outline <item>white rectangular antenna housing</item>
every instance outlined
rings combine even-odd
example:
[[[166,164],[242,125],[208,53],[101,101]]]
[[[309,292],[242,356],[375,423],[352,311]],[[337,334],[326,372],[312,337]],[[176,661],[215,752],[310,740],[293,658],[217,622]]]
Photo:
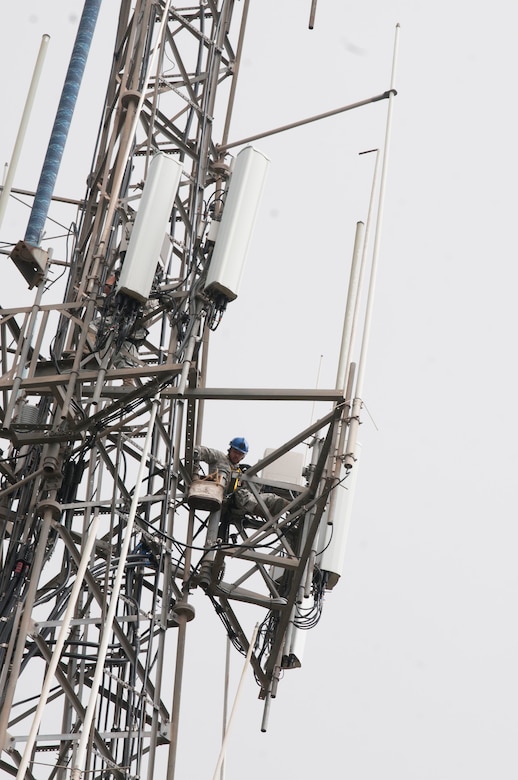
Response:
[[[121,270],[117,291],[143,302],[148,300],[159,259],[182,171],[182,164],[172,156],[159,151],[151,160],[140,203]]]
[[[304,463],[303,453],[289,451],[264,468],[261,473],[261,478],[268,481],[291,483],[297,485],[302,485],[302,474]],[[269,456],[275,450],[267,448],[264,453],[265,458]]]
[[[300,667],[302,664],[306,640],[308,632],[294,627],[290,642],[289,654],[292,668]]]
[[[330,512],[324,514],[323,519],[327,517],[328,523],[322,529],[319,543],[319,547],[323,552],[317,561],[320,569],[328,573],[327,589],[330,590],[334,588],[341,576],[344,566],[347,541],[358,472],[359,458],[361,448],[358,444],[358,457],[355,464],[344,481],[334,488],[333,493],[334,497],[330,507]],[[340,477],[344,477],[346,470],[342,467]]]
[[[214,248],[208,271],[205,290],[210,295],[222,295],[230,302],[237,297],[244,265],[264,186],[269,160],[265,155],[251,146],[247,146],[238,153],[235,160],[220,224],[218,230]]]

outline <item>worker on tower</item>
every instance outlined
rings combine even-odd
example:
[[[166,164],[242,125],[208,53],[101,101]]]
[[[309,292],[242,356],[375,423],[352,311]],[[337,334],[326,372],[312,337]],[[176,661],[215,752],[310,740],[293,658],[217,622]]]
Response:
[[[228,453],[200,445],[194,446],[194,472],[198,471],[200,462],[206,463],[211,474],[217,473],[218,479],[224,486],[226,498],[226,507],[233,518],[240,519],[249,514],[262,517],[266,515],[252,492],[241,484],[241,476],[247,468],[244,464],[240,465],[249,449],[247,440],[242,437],[234,437],[229,443]],[[287,505],[289,501],[273,493],[262,493],[261,498],[271,515],[279,515]]]

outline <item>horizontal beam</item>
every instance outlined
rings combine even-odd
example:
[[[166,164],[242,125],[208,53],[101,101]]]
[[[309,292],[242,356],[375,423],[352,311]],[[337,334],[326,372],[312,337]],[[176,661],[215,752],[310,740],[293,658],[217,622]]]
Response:
[[[343,392],[336,389],[327,389],[273,388],[192,388],[185,391],[185,397],[192,399],[217,400],[278,400],[283,401],[287,400],[300,401],[330,401],[337,402],[343,400]],[[166,389],[162,395],[167,395],[168,391]]]
[[[276,388],[201,388],[187,388],[181,396],[193,400],[260,400],[325,401],[338,402],[343,400],[343,392],[334,388],[330,389]],[[122,369],[110,369],[105,372],[105,382],[122,379],[126,377],[146,379],[150,378],[162,381],[179,374],[182,368],[182,364],[164,364]],[[20,388],[32,394],[48,395],[53,387],[67,385],[71,377],[70,373],[46,373],[37,369],[36,376],[22,378]],[[98,370],[82,369],[77,375],[78,381],[95,383],[98,377]],[[127,393],[127,388],[105,385],[102,395],[108,397],[118,397],[123,393]],[[14,376],[6,375],[0,379],[0,389],[9,390],[13,388]],[[162,390],[162,397],[180,396],[175,385]],[[83,387],[82,392],[85,397],[92,393],[91,388]]]

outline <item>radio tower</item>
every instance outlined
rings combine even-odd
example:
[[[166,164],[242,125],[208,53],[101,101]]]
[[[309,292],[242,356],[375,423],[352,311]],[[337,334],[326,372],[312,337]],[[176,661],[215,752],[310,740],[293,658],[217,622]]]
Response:
[[[302,638],[320,617],[323,595],[339,579],[347,526],[346,488],[354,481],[365,349],[354,362],[352,348],[364,263],[362,223],[358,227],[336,387],[329,390],[264,390],[206,387],[208,341],[234,298],[269,162],[250,140],[234,141],[229,133],[250,0],[207,0],[191,5],[161,0],[121,0],[112,65],[93,166],[67,255],[41,245],[43,229],[53,200],[53,185],[101,0],[86,0],[51,140],[24,239],[15,245],[10,257],[32,292],[31,305],[0,309],[1,389],[0,533],[2,541],[0,575],[0,766],[4,775],[32,780],[175,777],[186,632],[194,616],[193,593],[208,597],[236,651],[249,659],[264,706],[263,731],[282,672],[300,665]],[[327,401],[331,411],[240,475],[260,512],[228,520],[224,495],[230,488],[218,478],[199,480],[192,453],[203,438],[203,400],[264,399]],[[303,442],[311,453],[311,463],[286,480],[286,467],[298,466],[296,450]],[[282,498],[282,511],[273,514],[264,500],[264,491]],[[385,98],[391,110],[392,89],[337,113]],[[49,279],[66,271],[59,301]],[[310,26],[317,6],[311,3]]]

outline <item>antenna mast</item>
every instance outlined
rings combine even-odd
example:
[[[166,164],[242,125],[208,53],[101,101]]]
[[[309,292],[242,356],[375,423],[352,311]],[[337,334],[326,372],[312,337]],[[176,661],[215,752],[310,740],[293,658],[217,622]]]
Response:
[[[7,445],[0,464],[0,614],[0,740],[3,773],[21,780],[156,777],[158,762],[174,780],[186,634],[194,614],[192,592],[205,591],[236,650],[250,661],[265,708],[263,728],[283,670],[300,665],[296,639],[320,611],[328,579],[318,560],[319,543],[333,519],[325,513],[344,454],[337,449],[349,422],[350,399],[344,386],[327,390],[226,389],[205,387],[204,357],[209,339],[236,293],[225,227],[240,207],[239,228],[248,218],[251,227],[268,161],[249,145],[233,158],[228,137],[249,2],[207,0],[196,5],[159,0],[121,0],[113,58],[94,161],[59,299],[48,277],[65,262],[33,235],[15,246],[10,257],[33,291],[29,305],[0,309],[1,434]],[[260,508],[259,517],[224,527],[220,508],[192,501],[193,456],[205,398],[227,400],[325,400],[331,410],[245,471],[241,479]],[[312,464],[297,484],[275,479],[271,473],[297,446],[311,442]],[[264,500],[264,489],[283,499],[282,511],[272,512]],[[240,611],[254,606],[259,624],[253,631]],[[174,685],[166,660],[175,651]]]

